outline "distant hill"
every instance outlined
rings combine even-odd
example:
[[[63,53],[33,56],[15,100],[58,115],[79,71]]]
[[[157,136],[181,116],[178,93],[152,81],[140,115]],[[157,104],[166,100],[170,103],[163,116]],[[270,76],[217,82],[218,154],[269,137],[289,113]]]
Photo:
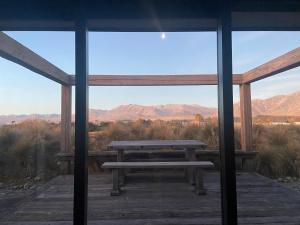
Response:
[[[0,125],[3,124],[17,123],[21,122],[25,120],[34,120],[36,119],[41,120],[45,120],[50,122],[54,122],[56,123],[60,121],[60,114],[23,114],[17,115],[11,114],[13,115],[0,115]]]
[[[97,121],[109,121],[126,120],[149,119],[155,120],[156,119],[168,120],[183,119],[193,119],[195,116],[195,114],[200,114],[205,117],[217,115],[217,109],[215,108],[204,107],[199,105],[173,104],[163,105],[146,106],[131,104],[127,105],[122,105],[117,107],[110,110],[94,109],[90,109],[89,116],[90,121],[94,122]],[[18,123],[25,120],[32,119],[39,119],[46,120],[50,122],[60,122],[60,114],[29,114],[27,115],[0,115],[0,124],[8,124],[14,122]]]
[[[285,95],[279,95],[269,98],[263,100],[261,99],[256,99],[252,100],[252,115],[255,116],[261,115],[280,116],[300,116],[300,92],[296,92],[291,94]],[[239,103],[234,104],[234,112],[236,116],[239,116],[240,109],[239,107]]]
[[[205,117],[212,116],[216,116],[217,112],[217,108],[211,108],[205,107],[198,105],[174,104],[162,105],[146,106],[131,104],[129,105],[122,105],[117,107],[110,110],[98,110],[94,109],[90,110],[90,118],[93,122],[93,120],[104,120],[108,121],[123,120],[135,120],[140,118],[147,119],[161,119],[165,120],[178,119],[190,119],[194,118],[195,114],[200,114]]]
[[[135,120],[140,118],[147,119],[160,119],[164,120],[183,119],[193,119],[196,114],[200,114],[205,117],[212,117],[217,116],[217,108],[206,107],[194,104],[193,105],[181,104],[154,105],[150,106],[146,106],[131,104],[127,105],[122,105],[110,110],[94,109],[90,109],[90,121],[105,121],[128,120]],[[254,99],[252,102],[252,112],[253,116],[265,115],[272,116],[300,116],[300,92],[296,92],[288,95],[280,95],[265,99]],[[4,115],[0,116],[0,124],[7,124],[13,122],[11,121],[20,122],[29,119],[42,119],[51,122],[60,122],[60,114],[31,114],[29,115]],[[234,111],[235,117],[239,117],[240,114],[239,103],[234,103]]]

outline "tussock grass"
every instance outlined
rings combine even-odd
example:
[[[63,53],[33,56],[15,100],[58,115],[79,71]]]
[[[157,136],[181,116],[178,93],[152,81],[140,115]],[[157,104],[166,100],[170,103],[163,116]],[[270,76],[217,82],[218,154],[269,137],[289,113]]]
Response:
[[[58,167],[54,156],[59,152],[60,146],[60,125],[42,121],[32,120],[17,124],[5,125],[0,127],[0,180],[32,178],[37,176],[37,156],[40,151],[44,150],[46,174],[49,178],[58,173]],[[190,123],[186,121],[139,120],[135,121],[117,122],[104,122],[99,125],[91,124],[90,126],[89,151],[95,151],[103,150],[108,143],[114,140],[167,139],[192,139],[204,141],[208,145],[208,149],[218,149],[218,124],[216,120],[209,119],[202,123]],[[300,126],[292,125],[288,126],[284,125],[262,126],[264,125],[253,125],[253,147],[258,153],[256,159],[256,169],[259,173],[269,177],[300,176]],[[240,149],[240,129],[237,125],[235,129],[235,145],[236,149]]]
[[[45,161],[46,175],[50,177],[54,175],[57,171],[57,166],[54,159],[54,155],[59,151],[60,139],[60,130],[58,124],[51,124],[44,121],[36,121],[31,120],[18,124],[0,126],[0,180],[6,180],[15,179],[32,178],[38,175],[36,170],[37,160],[37,156],[41,150],[45,152]]]

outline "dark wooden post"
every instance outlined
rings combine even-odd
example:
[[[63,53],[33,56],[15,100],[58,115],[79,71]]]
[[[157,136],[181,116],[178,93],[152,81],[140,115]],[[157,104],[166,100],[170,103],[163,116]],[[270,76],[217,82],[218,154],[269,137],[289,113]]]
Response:
[[[80,18],[76,21],[75,40],[75,49],[76,47],[75,56],[76,69],[75,88],[75,148],[74,183],[74,209],[73,211],[74,225],[87,225],[87,204],[88,170],[87,166],[88,150],[88,87],[88,35],[86,23],[84,19]]]
[[[219,125],[219,138],[220,150],[221,172],[221,184],[222,218],[222,225],[237,225],[237,213],[236,190],[235,158],[234,145],[233,109],[232,72],[232,54],[231,21],[231,2],[227,0],[219,0],[219,13],[217,35],[217,48],[218,70],[218,103]]]
[[[240,105],[241,133],[241,149],[245,151],[251,151],[252,149],[252,119],[251,92],[251,88],[250,84],[241,84],[240,87]]]

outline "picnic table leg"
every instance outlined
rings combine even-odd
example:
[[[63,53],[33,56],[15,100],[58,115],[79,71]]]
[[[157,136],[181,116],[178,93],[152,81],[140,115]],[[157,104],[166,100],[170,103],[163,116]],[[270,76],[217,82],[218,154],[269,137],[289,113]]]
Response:
[[[187,149],[185,150],[186,158],[189,161],[197,161],[196,156],[195,149]],[[193,185],[195,184],[195,169],[193,168],[188,168],[187,171],[187,175],[189,183]]]
[[[119,176],[120,185],[123,186],[125,182],[125,174],[123,169],[120,169],[119,171],[118,178]],[[124,161],[124,150],[118,150],[117,157],[117,161],[120,162]]]
[[[205,195],[206,193],[206,191],[204,187],[203,176],[203,170],[201,168],[197,168],[195,169],[196,173],[195,175],[196,177],[196,182],[195,191],[197,195]]]
[[[71,164],[71,160],[68,160],[67,163],[67,174],[72,174],[72,171],[71,166],[72,168]]]
[[[111,196],[118,196],[122,193],[121,192],[119,184],[119,169],[114,168],[113,170],[112,168],[112,173],[113,187],[111,192]]]

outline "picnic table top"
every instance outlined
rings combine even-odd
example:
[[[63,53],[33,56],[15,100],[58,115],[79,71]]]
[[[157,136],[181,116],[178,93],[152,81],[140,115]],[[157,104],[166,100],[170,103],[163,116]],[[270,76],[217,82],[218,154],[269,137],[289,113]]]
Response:
[[[213,162],[207,161],[184,161],[180,162],[181,161],[177,162],[105,162],[102,166],[102,168],[109,168],[113,169],[116,168],[184,168],[188,167],[197,168],[213,168],[214,166]]]
[[[194,149],[202,149],[206,147],[206,144],[200,141],[196,140],[131,140],[129,141],[113,141],[107,146],[109,150],[126,150],[147,149],[162,149],[166,148],[179,149],[189,149],[187,148]]]

